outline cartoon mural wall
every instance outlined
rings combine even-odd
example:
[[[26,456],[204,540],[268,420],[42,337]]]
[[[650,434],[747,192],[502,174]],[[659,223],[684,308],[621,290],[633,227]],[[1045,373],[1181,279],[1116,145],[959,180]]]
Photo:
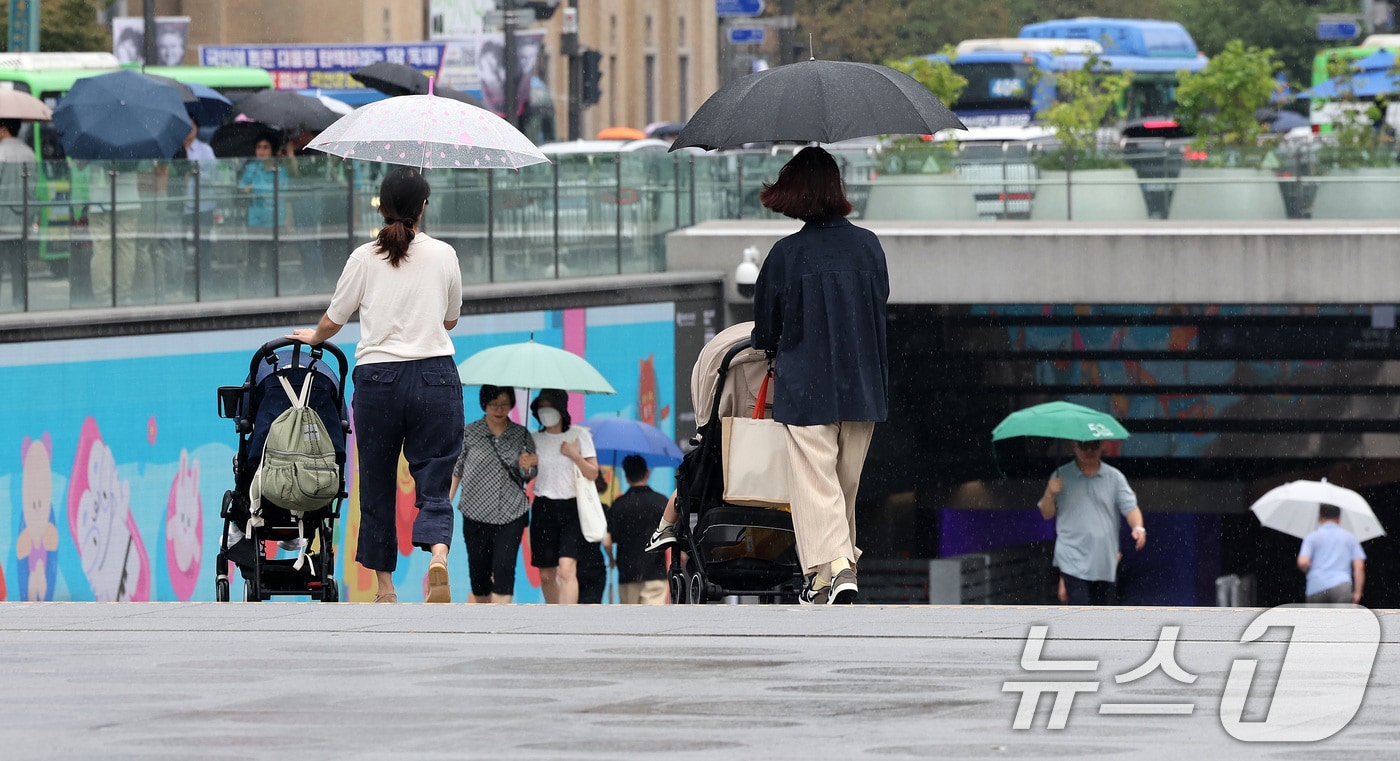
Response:
[[[237,448],[237,432],[216,414],[215,388],[243,382],[251,354],[263,343],[282,334],[282,330],[234,330],[7,345],[0,355],[0,384],[13,402],[0,407],[0,600],[184,601],[213,599],[212,559],[218,554],[222,493],[233,485],[230,464]],[[619,391],[615,396],[572,396],[569,409],[576,420],[601,414],[647,420],[675,437],[675,304],[665,303],[466,317],[452,333],[458,361],[490,346],[530,340],[564,348],[587,358]],[[347,499],[337,531],[342,599],[372,600],[374,576],[353,562],[359,510],[352,447]],[[401,599],[419,599],[428,559],[426,553],[408,551],[395,576]],[[518,562],[516,600],[541,601],[537,577],[528,565],[528,545]],[[449,566],[465,598],[467,564],[460,542],[455,542]],[[338,337],[341,347],[352,354],[359,326],[351,323]],[[412,486],[405,473],[407,500],[400,499],[400,520],[412,522]],[[669,492],[673,471],[656,469],[652,486]],[[528,425],[528,400],[522,392],[513,418]],[[476,420],[475,388],[467,388],[467,421]]]

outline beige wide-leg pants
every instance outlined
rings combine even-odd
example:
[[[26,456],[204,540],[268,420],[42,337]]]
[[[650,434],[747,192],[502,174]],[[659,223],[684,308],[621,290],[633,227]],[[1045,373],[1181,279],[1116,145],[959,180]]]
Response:
[[[800,562],[807,574],[820,573],[836,558],[846,558],[853,564],[858,560],[860,552],[856,546],[855,506],[861,473],[874,429],[873,422],[842,422],[815,426],[785,426],[790,469],[791,511]]]

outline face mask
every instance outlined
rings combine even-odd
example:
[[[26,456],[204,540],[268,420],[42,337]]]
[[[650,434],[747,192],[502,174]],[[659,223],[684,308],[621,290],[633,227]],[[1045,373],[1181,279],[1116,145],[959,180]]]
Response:
[[[537,413],[537,417],[542,426],[549,428],[559,424],[562,420],[562,414],[557,410],[550,407],[541,407]]]

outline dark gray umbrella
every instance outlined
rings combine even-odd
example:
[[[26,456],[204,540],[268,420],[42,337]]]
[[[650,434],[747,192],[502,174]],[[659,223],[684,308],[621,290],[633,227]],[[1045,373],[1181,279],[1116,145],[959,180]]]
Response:
[[[811,60],[781,66],[742,77],[721,88],[701,105],[670,149],[699,147],[707,150],[770,141],[831,143],[853,138],[882,134],[931,134],[947,128],[966,129],[956,116],[925,87],[906,74],[885,66],[863,63]]]
[[[235,110],[249,120],[277,127],[290,132],[304,131],[321,132],[339,119],[341,115],[331,110],[314,97],[305,96],[291,91],[263,90],[240,99],[235,105]]]
[[[388,62],[379,62],[361,68],[351,73],[351,77],[365,86],[391,96],[432,94],[456,100],[478,107],[482,107],[481,101],[465,93],[440,84],[433,85],[425,74],[410,66]]]

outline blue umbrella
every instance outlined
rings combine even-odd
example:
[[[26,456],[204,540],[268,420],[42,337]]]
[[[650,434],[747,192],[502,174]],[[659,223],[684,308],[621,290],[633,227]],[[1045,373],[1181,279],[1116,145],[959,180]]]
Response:
[[[1396,58],[1393,51],[1381,50],[1369,56],[1355,60],[1349,65],[1353,68],[1362,71],[1384,71],[1394,67]]]
[[[79,79],[54,109],[53,124],[67,157],[82,160],[118,160],[167,159],[173,157],[193,128],[177,88],[156,81],[134,70],[121,70],[109,74]]]
[[[1340,77],[1328,80],[1300,94],[1298,98],[1334,99],[1348,94],[1354,97],[1367,98],[1391,93],[1400,92],[1400,77],[1387,71],[1370,71],[1357,74],[1350,77]]]
[[[649,467],[673,467],[680,464],[683,454],[675,442],[655,426],[639,421],[614,417],[596,417],[584,421],[579,424],[590,430],[600,464],[609,462],[615,466],[628,454],[642,455]]]
[[[188,115],[202,126],[209,126],[216,127],[222,124],[230,114],[233,106],[229,100],[216,90],[207,86],[195,83],[187,83],[186,85],[198,99],[196,102],[184,104]]]

